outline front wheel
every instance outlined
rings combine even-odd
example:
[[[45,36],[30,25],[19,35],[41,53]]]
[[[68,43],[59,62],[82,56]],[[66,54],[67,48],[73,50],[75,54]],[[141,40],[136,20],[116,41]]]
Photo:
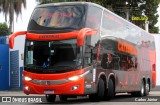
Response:
[[[67,101],[67,97],[68,99],[67,95],[59,95],[60,100],[63,101]]]
[[[46,97],[47,102],[55,102],[56,96],[57,95],[53,95],[47,94]]]

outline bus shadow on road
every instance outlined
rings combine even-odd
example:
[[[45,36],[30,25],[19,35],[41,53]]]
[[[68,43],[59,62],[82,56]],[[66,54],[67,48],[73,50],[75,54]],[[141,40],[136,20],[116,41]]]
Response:
[[[58,97],[57,98],[55,102],[51,103],[47,102],[47,101],[40,104],[81,104],[92,103],[87,96],[85,97],[71,98],[70,98],[66,101],[60,101]],[[105,101],[103,100],[98,102],[94,102],[94,103],[109,102],[135,102],[135,98],[137,97],[134,97],[128,94],[124,95],[116,95],[113,99]],[[37,104],[39,103],[34,103]]]

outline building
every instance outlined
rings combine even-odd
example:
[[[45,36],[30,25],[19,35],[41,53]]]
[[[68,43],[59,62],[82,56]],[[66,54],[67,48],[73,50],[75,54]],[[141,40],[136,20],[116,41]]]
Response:
[[[14,49],[10,49],[10,82],[9,80],[10,86],[10,90],[17,90],[22,89],[22,79],[23,63],[24,47],[25,40],[25,36],[20,36],[16,38],[15,37],[15,42]]]
[[[160,34],[153,34],[155,38],[156,52],[156,83],[159,87],[160,85],[160,78],[159,80],[160,76],[160,42],[159,44],[160,40]]]
[[[0,90],[8,90],[9,88],[9,44],[8,46],[7,41],[8,37],[0,37]]]
[[[23,58],[24,48],[25,36],[20,36],[15,39],[15,45],[14,49],[9,49],[8,38],[9,37],[0,37],[0,90],[21,90],[22,88],[22,79],[23,63]]]

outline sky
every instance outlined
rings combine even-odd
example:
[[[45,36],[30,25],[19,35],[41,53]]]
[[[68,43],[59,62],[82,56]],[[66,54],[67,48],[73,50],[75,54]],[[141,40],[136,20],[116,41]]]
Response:
[[[158,23],[156,25],[157,27],[158,25],[160,30],[160,4],[158,9],[157,9],[159,17],[158,19]]]
[[[38,3],[34,0],[27,0],[27,4],[25,10],[23,7],[22,10],[22,15],[19,15],[18,19],[16,19],[16,15],[15,14],[14,25],[14,32],[21,31],[26,31],[27,29],[27,27],[29,20],[34,8],[35,8]],[[3,13],[0,13],[0,22],[5,22],[5,19]]]

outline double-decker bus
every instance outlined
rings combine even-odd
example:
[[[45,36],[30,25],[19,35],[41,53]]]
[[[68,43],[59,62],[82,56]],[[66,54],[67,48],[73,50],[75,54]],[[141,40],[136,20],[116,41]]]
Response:
[[[26,35],[24,62],[23,81],[24,94],[45,94],[48,102],[54,102],[57,94],[61,100],[66,100],[70,97],[88,95],[90,100],[93,101],[107,100],[113,98],[116,93],[127,92],[135,96],[145,96],[149,94],[151,88],[156,86],[156,71],[155,67],[156,63],[155,56],[155,44],[153,36],[145,31],[97,4],[86,2],[67,2],[63,3],[55,3],[40,5],[35,8],[29,22],[27,31],[15,32],[10,38],[10,48],[14,48],[14,37],[21,35]]]

